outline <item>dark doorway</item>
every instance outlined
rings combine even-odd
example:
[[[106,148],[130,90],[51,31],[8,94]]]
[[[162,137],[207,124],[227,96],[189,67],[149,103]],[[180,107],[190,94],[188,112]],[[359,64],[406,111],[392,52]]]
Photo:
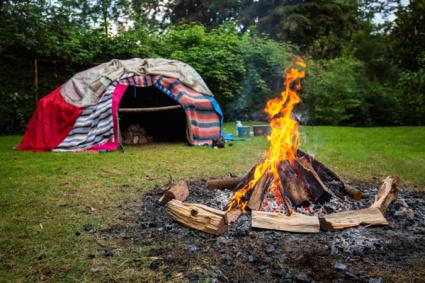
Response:
[[[185,112],[181,107],[176,109],[148,112],[119,112],[121,134],[123,135],[129,126],[139,124],[145,131],[147,136],[153,137],[153,142],[176,142],[187,141],[186,134],[186,130],[187,124]],[[150,87],[136,88],[129,86],[125,92],[120,102],[119,107],[122,110],[132,108],[146,108],[161,107],[179,105],[176,101],[165,94],[154,86]]]

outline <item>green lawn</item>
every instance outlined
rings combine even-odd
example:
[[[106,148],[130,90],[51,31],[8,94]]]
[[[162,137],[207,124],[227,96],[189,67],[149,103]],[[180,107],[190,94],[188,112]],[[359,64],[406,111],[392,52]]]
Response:
[[[100,242],[92,235],[86,233],[76,236],[74,232],[83,230],[83,225],[89,223],[101,229],[115,222],[120,212],[119,205],[128,202],[137,202],[142,193],[166,182],[171,174],[176,180],[197,179],[212,176],[222,176],[230,173],[243,174],[261,157],[268,145],[264,137],[252,138],[243,142],[233,142],[233,146],[218,150],[202,147],[191,147],[180,144],[159,144],[128,148],[125,153],[117,152],[104,154],[94,153],[47,153],[41,154],[15,151],[11,148],[21,140],[19,136],[0,137],[0,280],[27,281],[48,279],[55,281],[74,281],[152,279],[161,280],[161,275],[147,268],[150,261],[142,247],[130,247],[125,250],[117,250],[114,257],[101,257],[99,249]],[[425,127],[367,128],[327,127],[302,127],[302,149],[314,154],[323,162],[347,179],[376,183],[387,175],[400,175],[404,185],[412,188],[421,189],[425,188]],[[234,124],[226,124],[226,132],[233,131]],[[129,259],[135,257],[140,259],[136,267]],[[92,268],[100,268],[101,272],[92,273]],[[93,254],[94,258],[87,256]]]

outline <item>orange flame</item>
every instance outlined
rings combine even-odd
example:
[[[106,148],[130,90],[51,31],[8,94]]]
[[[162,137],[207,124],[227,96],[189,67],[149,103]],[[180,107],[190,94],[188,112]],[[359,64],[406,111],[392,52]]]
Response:
[[[284,89],[281,93],[279,98],[275,98],[268,101],[264,110],[270,118],[271,134],[267,137],[270,143],[269,149],[263,162],[258,165],[255,169],[253,177],[245,187],[235,193],[227,209],[230,210],[236,206],[244,212],[246,212],[246,208],[248,201],[245,197],[248,192],[252,190],[261,177],[268,171],[273,175],[273,179],[272,190],[276,190],[281,186],[280,177],[278,173],[278,165],[283,160],[287,160],[291,165],[294,162],[299,144],[299,139],[298,122],[293,117],[293,109],[300,101],[297,91],[301,89],[300,79],[304,78],[305,72],[299,68],[305,69],[306,65],[302,58],[296,57],[291,67],[284,70]],[[280,194],[274,194],[280,197]]]

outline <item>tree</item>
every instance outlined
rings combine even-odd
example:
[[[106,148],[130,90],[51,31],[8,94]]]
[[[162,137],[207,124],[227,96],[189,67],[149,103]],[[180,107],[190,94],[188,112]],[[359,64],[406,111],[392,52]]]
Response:
[[[412,0],[407,8],[397,11],[396,16],[395,24],[390,36],[390,46],[394,63],[403,68],[414,71],[422,67],[421,64],[420,58],[424,56],[425,50],[425,2],[423,1]]]
[[[175,0],[170,2],[169,7],[170,7],[168,15],[172,23],[200,23],[210,28],[218,26],[226,22],[239,20],[241,16],[242,11],[254,1],[250,0],[220,0],[216,1],[202,0]]]
[[[349,40],[356,26],[357,20],[357,2],[348,0],[344,1],[321,0],[317,1],[308,0],[306,1],[295,0],[273,1],[260,1],[253,4],[257,6],[254,10],[259,14],[255,15],[258,19],[257,27],[260,32],[265,32],[273,38],[285,42],[290,42],[299,46],[302,51],[311,55],[315,58],[334,58],[340,54],[344,46]]]
[[[425,23],[425,1],[412,0],[408,6],[398,12],[394,27],[390,35],[390,40],[391,55],[394,61],[393,62],[401,68],[401,74],[398,84],[398,88],[400,92],[399,99],[403,106],[403,121],[409,124],[417,124],[421,125],[425,124]]]

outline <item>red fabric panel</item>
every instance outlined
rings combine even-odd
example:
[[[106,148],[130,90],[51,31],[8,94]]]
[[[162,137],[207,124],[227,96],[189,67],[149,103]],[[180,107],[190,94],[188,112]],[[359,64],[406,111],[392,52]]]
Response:
[[[60,144],[65,139],[72,128],[77,118],[81,113],[82,109],[71,105],[66,102],[61,95],[60,92],[61,87],[58,88],[40,100],[37,105],[36,110],[30,121],[26,132],[21,142],[17,147],[18,150],[23,150],[39,152],[50,151]]]

